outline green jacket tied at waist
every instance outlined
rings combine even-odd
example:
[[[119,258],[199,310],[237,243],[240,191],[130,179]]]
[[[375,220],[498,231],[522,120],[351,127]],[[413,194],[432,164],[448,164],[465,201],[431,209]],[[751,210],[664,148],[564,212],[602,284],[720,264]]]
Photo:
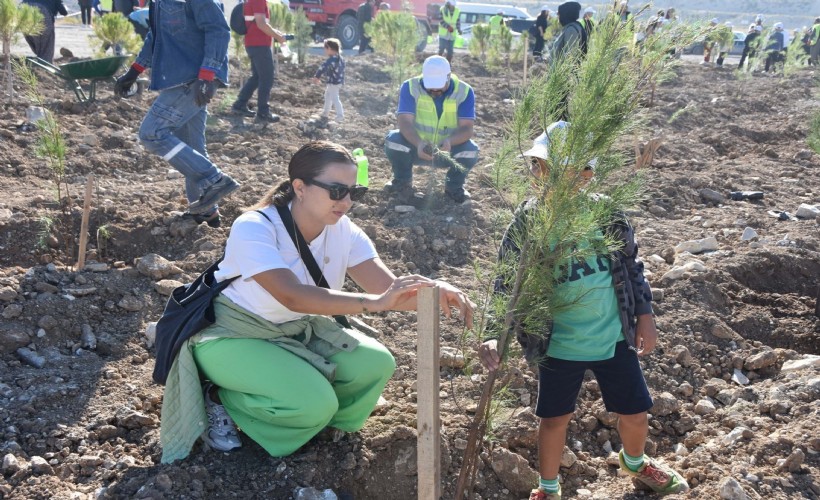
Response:
[[[358,345],[358,341],[330,317],[309,315],[297,320],[279,324],[273,323],[237,305],[223,295],[214,300],[216,322],[189,340],[184,344],[172,366],[166,384],[162,409],[160,439],[163,450],[162,463],[169,463],[187,456],[196,440],[206,428],[207,420],[199,375],[192,352],[193,345],[204,340],[216,338],[243,338],[266,339],[304,359],[316,368],[330,381],[334,381],[336,365],[326,359],[341,351],[353,351]]]

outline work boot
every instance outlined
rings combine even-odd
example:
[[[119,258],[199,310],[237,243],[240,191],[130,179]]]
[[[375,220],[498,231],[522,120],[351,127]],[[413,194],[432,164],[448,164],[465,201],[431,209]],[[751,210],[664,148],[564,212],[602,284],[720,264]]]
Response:
[[[276,123],[280,121],[280,117],[278,115],[268,112],[267,113],[257,114],[254,121],[255,123],[266,124]]]
[[[471,198],[471,193],[462,187],[456,188],[445,188],[445,195],[456,203],[459,204],[463,204],[467,200]]]
[[[235,115],[246,117],[253,117],[257,114],[253,110],[246,106],[237,107],[236,105],[231,105],[231,113]]]
[[[227,196],[239,188],[240,184],[224,173],[219,180],[205,189],[199,199],[189,205],[188,212],[192,214],[199,215],[206,213],[223,198]]]

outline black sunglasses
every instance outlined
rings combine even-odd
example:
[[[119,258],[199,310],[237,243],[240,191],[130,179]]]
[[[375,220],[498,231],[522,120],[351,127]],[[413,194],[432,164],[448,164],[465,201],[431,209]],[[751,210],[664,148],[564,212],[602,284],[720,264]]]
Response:
[[[342,200],[349,194],[352,201],[357,201],[363,198],[369,188],[359,185],[349,186],[338,183],[327,184],[316,180],[304,181],[310,185],[315,185],[328,191],[330,199],[334,201]]]

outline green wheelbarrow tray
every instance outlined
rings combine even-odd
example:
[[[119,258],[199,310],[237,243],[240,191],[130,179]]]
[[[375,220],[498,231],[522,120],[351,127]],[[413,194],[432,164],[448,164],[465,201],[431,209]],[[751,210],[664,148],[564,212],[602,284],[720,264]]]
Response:
[[[96,59],[68,63],[57,66],[37,57],[27,57],[26,62],[33,66],[37,67],[66,81],[68,85],[74,92],[78,100],[82,103],[91,102],[96,99],[96,85],[98,81],[115,81],[114,76],[130,56],[113,56]],[[81,80],[90,80],[88,95],[84,90],[79,82]],[[138,82],[138,92],[142,90],[143,82]]]

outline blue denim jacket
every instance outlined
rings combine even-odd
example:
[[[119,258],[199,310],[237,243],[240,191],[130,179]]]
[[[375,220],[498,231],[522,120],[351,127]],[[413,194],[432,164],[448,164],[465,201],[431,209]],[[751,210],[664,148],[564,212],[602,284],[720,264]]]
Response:
[[[228,62],[227,53],[230,41],[230,29],[224,15],[222,4],[217,0],[155,0],[150,7],[150,29],[135,63],[144,68],[152,68],[150,90],[161,90],[185,84],[198,79],[201,69],[215,73],[215,78],[227,86],[228,80]]]

